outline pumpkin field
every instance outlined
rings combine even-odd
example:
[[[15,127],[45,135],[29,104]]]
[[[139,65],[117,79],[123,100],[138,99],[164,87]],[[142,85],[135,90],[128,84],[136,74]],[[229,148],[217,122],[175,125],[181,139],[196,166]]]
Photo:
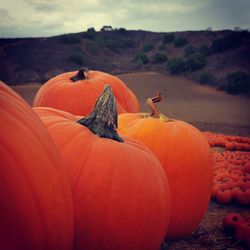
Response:
[[[234,96],[207,86],[202,85],[178,76],[171,76],[153,72],[131,73],[114,76],[101,72],[84,69],[79,71],[69,72],[56,76],[43,85],[36,83],[30,83],[8,87],[3,82],[0,86],[0,108],[4,118],[2,128],[9,133],[1,133],[2,155],[5,165],[0,188],[5,187],[10,196],[8,201],[0,212],[4,233],[0,237],[0,249],[61,249],[111,250],[222,249],[250,249],[250,99],[242,96]],[[4,201],[8,194],[1,192],[0,201]],[[26,218],[30,219],[28,223],[23,223]]]

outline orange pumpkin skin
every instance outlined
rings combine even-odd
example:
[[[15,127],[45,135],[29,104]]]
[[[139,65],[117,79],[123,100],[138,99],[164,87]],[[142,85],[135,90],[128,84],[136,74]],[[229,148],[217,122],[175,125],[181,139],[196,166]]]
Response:
[[[68,250],[72,248],[73,232],[73,209],[72,196],[68,177],[61,157],[46,129],[40,120],[24,100],[6,85],[0,81],[0,107],[1,119],[0,142],[1,147],[0,154],[1,163],[0,170],[0,249],[9,250],[21,249],[25,250],[42,249],[61,249]]]
[[[139,103],[133,92],[118,78],[109,74],[99,71],[88,71],[88,79],[81,80],[74,82],[70,79],[78,72],[76,71],[61,74],[51,79],[42,86],[38,91],[35,97],[33,104],[34,107],[43,106],[51,107],[69,112],[75,115],[85,116],[91,112],[94,106],[96,100],[101,93],[105,85],[107,84],[111,85],[113,91],[117,102],[118,113],[133,112],[139,112]]]
[[[75,240],[74,249],[83,249],[94,250],[92,249],[122,250],[159,249],[166,232],[169,219],[170,209],[170,193],[168,183],[163,170],[157,158],[142,144],[132,139],[126,139],[124,144],[110,139],[100,138],[92,133],[89,129],[75,122],[79,118],[66,112],[65,112],[46,107],[39,107],[34,109],[46,126],[66,162],[68,162],[67,168],[71,181],[75,210]]]
[[[137,139],[146,145],[157,157],[160,161],[164,169],[168,179],[170,187],[172,200],[171,206],[172,208],[168,230],[166,236],[169,239],[176,239],[185,237],[191,234],[197,227],[206,212],[209,202],[211,194],[213,179],[213,165],[212,156],[209,145],[207,141],[199,130],[189,124],[179,120],[165,121],[150,117],[144,118],[139,114],[122,114],[118,116],[118,132],[123,135]]]

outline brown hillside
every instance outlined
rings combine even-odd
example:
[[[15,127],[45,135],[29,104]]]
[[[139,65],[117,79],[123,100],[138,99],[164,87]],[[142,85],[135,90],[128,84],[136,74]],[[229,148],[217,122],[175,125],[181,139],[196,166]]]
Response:
[[[0,79],[10,85],[31,82],[36,82],[43,83],[52,77],[62,72],[74,70],[84,66],[89,68],[109,72],[107,73],[117,74],[131,72],[153,71],[166,74],[171,73],[168,64],[173,58],[180,57],[189,63],[189,67],[183,72],[177,72],[177,74],[181,74],[188,78],[196,81],[200,81],[201,75],[204,74],[210,79],[205,79],[210,85],[221,86],[226,83],[227,74],[238,71],[250,72],[250,63],[249,59],[250,49],[250,33],[247,31],[232,31],[228,30],[220,31],[192,31],[165,33],[161,33],[141,31],[128,31],[124,29],[107,31],[90,31],[79,33],[43,38],[34,38],[0,39]],[[183,44],[179,43],[181,39],[186,41]],[[172,40],[168,38],[172,36]]]

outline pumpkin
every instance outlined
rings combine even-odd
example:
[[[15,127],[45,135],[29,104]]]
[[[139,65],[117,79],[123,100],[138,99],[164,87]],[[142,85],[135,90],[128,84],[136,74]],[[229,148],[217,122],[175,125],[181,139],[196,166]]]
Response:
[[[218,203],[221,204],[225,204],[223,205],[230,204],[232,202],[233,194],[231,189],[225,189],[227,190],[221,189],[216,193],[216,196],[215,196]]]
[[[237,224],[235,231],[235,235],[234,235],[236,239],[237,240],[243,243],[245,247],[245,249],[250,249],[250,222],[248,221],[244,221],[244,222]]]
[[[130,113],[118,115],[118,132],[123,135],[139,140],[149,148],[157,157],[160,161],[163,167],[169,182],[171,192],[172,202],[171,206],[172,208],[168,230],[166,236],[167,239],[176,239],[183,238],[190,235],[197,227],[206,212],[209,202],[212,189],[213,179],[213,163],[211,150],[207,140],[201,132],[193,126],[181,120],[170,119],[162,114],[157,108],[156,104],[162,97],[158,95],[152,98],[148,98],[147,103],[152,112],[150,113],[140,113],[134,114]]]
[[[95,104],[96,100],[102,92],[105,85],[109,84],[112,88],[117,101],[118,113],[133,112],[139,112],[139,103],[133,92],[118,78],[109,74],[99,71],[94,71],[86,69],[82,69],[78,71],[63,73],[51,79],[42,86],[38,91],[33,102],[33,106],[46,106],[67,111],[73,114],[84,116],[91,112]]]
[[[229,213],[224,217],[222,225],[223,227],[223,231],[227,234],[232,235],[236,232],[235,231],[237,224],[244,222],[244,219],[240,214],[232,212],[233,213]]]
[[[245,206],[250,206],[250,188],[246,188],[248,189],[237,189],[234,193],[235,197],[235,201],[240,205]]]
[[[67,170],[70,177],[74,201],[75,227],[74,249],[93,249],[122,250],[159,249],[167,229],[170,211],[170,193],[168,183],[161,165],[155,156],[142,144],[132,139],[120,137],[116,131],[117,121],[117,112],[114,97],[110,86],[107,86],[102,94],[98,99],[91,114],[81,119],[78,117],[66,112],[47,107],[38,107],[34,109],[46,126],[67,164]]]
[[[64,163],[57,149],[43,124],[27,103],[4,83],[0,81],[0,107],[1,119],[0,142],[0,157],[1,161],[0,174],[0,249],[9,250],[54,249],[62,249],[66,250],[72,248],[73,230],[73,208],[72,197],[69,180],[65,168]]]

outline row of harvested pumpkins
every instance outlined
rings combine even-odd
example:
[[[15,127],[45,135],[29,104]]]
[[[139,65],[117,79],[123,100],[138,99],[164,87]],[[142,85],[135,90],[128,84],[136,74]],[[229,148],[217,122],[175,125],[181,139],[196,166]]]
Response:
[[[218,147],[222,148],[222,152],[213,149],[214,163],[214,178],[212,191],[211,198],[215,200],[219,203],[224,205],[233,203],[234,202],[240,205],[249,206],[250,204],[250,138],[243,136],[236,136],[220,134],[216,134],[211,132],[203,132],[209,143],[212,147]]]
[[[212,189],[211,198],[216,200],[219,204],[230,204],[235,201],[238,205],[250,206],[250,152],[235,151],[226,151],[222,153],[214,152],[214,159],[215,163],[214,174],[213,188]]]
[[[205,137],[207,138],[211,147],[221,147],[225,149],[225,150],[238,151],[250,151],[250,139],[249,137],[239,136],[225,135],[221,133],[217,133],[217,134],[207,131],[208,132],[204,132]]]
[[[167,118],[156,109],[155,102],[161,100],[159,96],[147,100],[152,113],[139,113],[139,103],[134,93],[119,79],[111,75],[96,71],[81,70],[77,72],[65,73],[51,79],[40,88],[34,100],[34,108],[30,107],[21,97],[3,83],[0,84],[1,141],[0,208],[0,249],[83,249],[158,250],[164,239],[180,239],[190,235],[197,228],[205,213],[209,203],[213,180],[213,162],[210,147],[204,135],[196,128],[185,122]]]

